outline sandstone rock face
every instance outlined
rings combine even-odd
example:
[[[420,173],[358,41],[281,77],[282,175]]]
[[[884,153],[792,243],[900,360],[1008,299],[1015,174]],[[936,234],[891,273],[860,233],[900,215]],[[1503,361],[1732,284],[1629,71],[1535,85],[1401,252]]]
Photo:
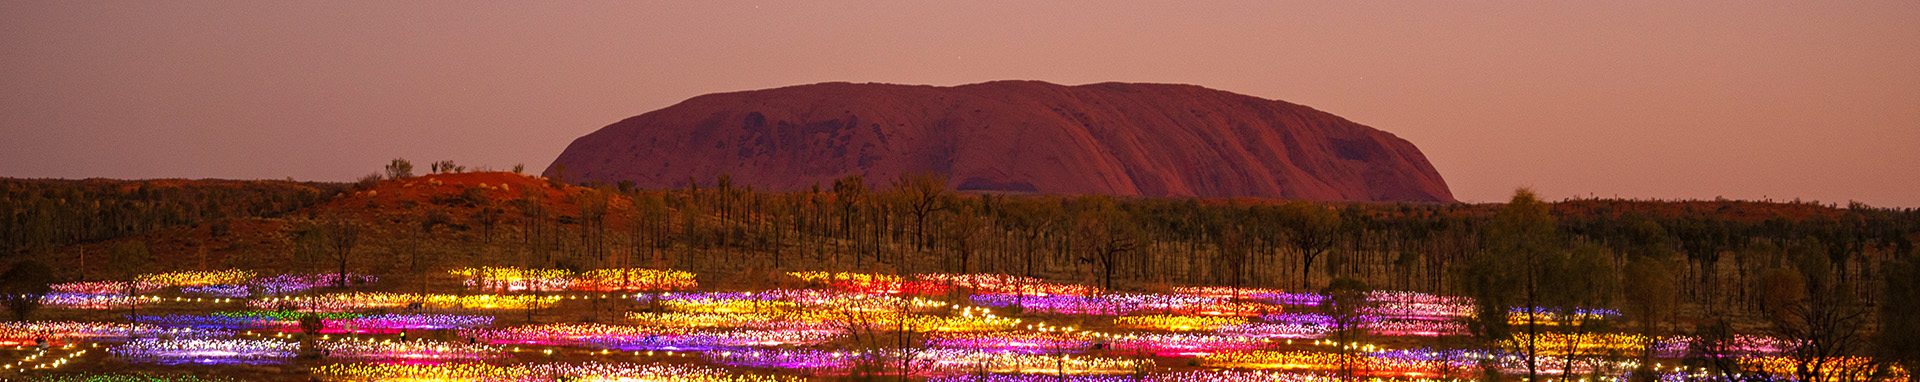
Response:
[[[936,172],[950,175],[949,187],[959,191],[1169,197],[1254,197],[1332,201],[1455,201],[1444,181],[1414,145],[1388,133],[1304,106],[1188,85],[1113,83],[1067,86],[1031,81],[1001,81],[950,87],[833,83],[705,95],[613,124],[575,140],[545,171],[571,182],[629,180],[644,188],[684,188],[691,178],[706,186],[721,174],[729,174],[737,188],[749,185],[762,190],[802,190],[850,174],[863,174],[869,185],[881,187],[902,172]]]

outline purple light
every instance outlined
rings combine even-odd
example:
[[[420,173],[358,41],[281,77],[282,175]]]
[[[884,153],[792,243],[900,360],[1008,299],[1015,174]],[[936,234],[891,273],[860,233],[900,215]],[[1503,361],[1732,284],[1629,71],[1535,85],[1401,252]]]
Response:
[[[131,361],[166,365],[193,364],[225,365],[230,364],[270,364],[279,363],[292,356],[298,347],[296,343],[275,339],[246,340],[238,339],[137,339],[130,342],[112,347],[109,352]]]

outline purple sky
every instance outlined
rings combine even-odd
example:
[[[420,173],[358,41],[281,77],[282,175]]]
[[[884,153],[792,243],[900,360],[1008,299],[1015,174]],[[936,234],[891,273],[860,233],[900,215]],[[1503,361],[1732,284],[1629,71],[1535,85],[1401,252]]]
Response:
[[[472,166],[544,168],[572,139],[613,122],[702,94],[832,81],[952,85],[1004,79],[1029,79],[1071,84],[1113,81],[1186,83],[1309,105],[1401,136],[1419,145],[1462,201],[1501,201],[1517,186],[1532,186],[1550,199],[1588,195],[1644,198],[1856,200],[1879,206],[1920,206],[1920,1],[1747,1],[1281,2],[963,1],[891,1],[866,4],[807,2],[626,2],[232,1],[0,1],[0,176],[35,177],[350,179],[377,170],[388,158],[449,159]]]

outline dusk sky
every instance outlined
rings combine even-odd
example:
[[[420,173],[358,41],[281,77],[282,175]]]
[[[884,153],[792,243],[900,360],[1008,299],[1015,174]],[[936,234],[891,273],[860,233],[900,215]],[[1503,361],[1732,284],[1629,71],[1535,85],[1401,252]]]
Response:
[[[412,159],[423,172],[429,160],[448,159],[473,167],[544,169],[571,140],[608,124],[703,94],[835,81],[954,85],[1015,78],[1074,85],[1109,81],[1184,83],[1311,106],[1400,136],[1419,146],[1463,202],[1503,201],[1517,186],[1531,186],[1549,200],[1577,196],[1678,199],[1856,200],[1878,206],[1920,207],[1920,1],[1871,1],[1157,2],[1089,1],[686,2],[164,1],[0,1],[0,177],[286,178],[343,182],[375,171],[395,156]]]

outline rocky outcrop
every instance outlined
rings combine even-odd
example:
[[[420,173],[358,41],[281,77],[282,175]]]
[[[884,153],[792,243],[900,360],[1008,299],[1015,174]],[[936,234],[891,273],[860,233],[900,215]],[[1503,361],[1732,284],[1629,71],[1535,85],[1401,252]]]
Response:
[[[1414,145],[1395,136],[1309,107],[1188,85],[1113,83],[1067,86],[1031,81],[1002,81],[950,87],[831,83],[698,96],[675,105],[623,120],[575,140],[545,172],[571,182],[628,180],[647,188],[685,187],[691,178],[708,185],[720,174],[728,174],[736,185],[768,190],[805,189],[850,174],[863,174],[870,184],[879,185],[903,172],[936,172],[950,175],[949,187],[960,191],[1144,196],[1255,197],[1333,201],[1405,201],[1450,202],[1454,200],[1443,179]]]

